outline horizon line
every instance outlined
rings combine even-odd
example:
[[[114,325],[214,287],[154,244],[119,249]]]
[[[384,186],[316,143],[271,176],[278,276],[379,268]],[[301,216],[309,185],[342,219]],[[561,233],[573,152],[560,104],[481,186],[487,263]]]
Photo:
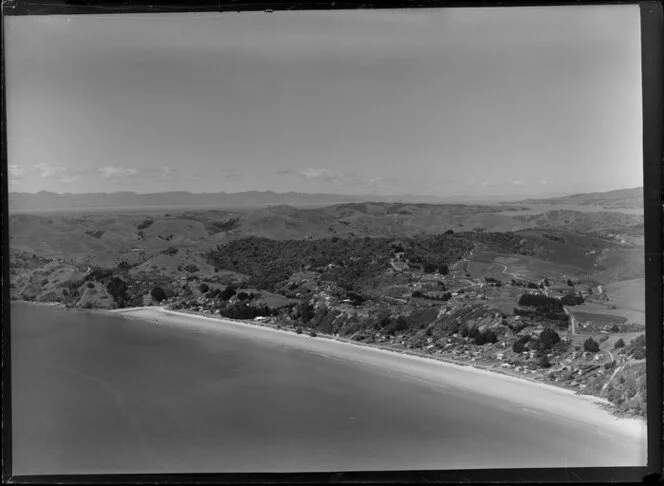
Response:
[[[120,191],[104,192],[67,192],[63,193],[44,190],[35,192],[15,191],[8,191],[8,195],[17,194],[37,195],[42,193],[63,196],[90,195],[103,194],[111,195],[114,194],[130,194],[142,196],[179,193],[194,195],[235,195],[251,193],[256,193],[282,195],[332,196],[337,197],[348,197],[353,198],[369,196],[380,197],[401,197],[406,196],[411,197],[434,198],[442,199],[447,198],[469,197],[476,198],[481,197],[485,198],[496,197],[532,197],[538,195],[525,193],[517,194],[474,194],[441,195],[425,194],[401,193],[390,194],[380,193],[361,193],[355,194],[324,192],[313,192],[295,191],[279,192],[271,190],[251,190],[232,192],[221,191],[215,192],[193,192],[185,190],[179,190],[152,192]],[[580,192],[569,193],[565,192],[556,192],[548,193],[553,195],[544,196],[541,198],[562,197],[567,197],[590,194],[598,194],[626,190],[630,190],[643,189],[643,184],[639,186],[625,187],[600,191]]]

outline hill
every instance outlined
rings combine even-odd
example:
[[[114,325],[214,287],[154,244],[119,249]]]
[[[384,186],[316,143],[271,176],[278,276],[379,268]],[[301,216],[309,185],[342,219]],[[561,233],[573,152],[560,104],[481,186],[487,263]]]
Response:
[[[643,187],[635,187],[637,188],[622,189],[603,192],[572,194],[574,195],[540,199],[527,199],[519,202],[519,204],[540,204],[563,205],[588,205],[599,206],[607,209],[614,208],[630,208],[639,209],[643,208]]]
[[[317,239],[331,237],[410,237],[422,234],[438,234],[448,232],[507,232],[542,227],[550,230],[581,231],[620,242],[629,234],[638,233],[643,224],[643,216],[604,212],[582,213],[553,211],[533,216],[507,215],[504,207],[489,206],[392,203],[349,203],[317,208],[302,209],[286,205],[231,211],[216,210],[198,211],[191,210],[145,214],[140,212],[114,212],[74,214],[11,214],[9,220],[11,248],[46,257],[80,261],[88,259],[101,263],[123,260],[132,261],[139,255],[150,257],[172,246],[205,251],[219,244],[247,237],[260,237],[279,240]]]

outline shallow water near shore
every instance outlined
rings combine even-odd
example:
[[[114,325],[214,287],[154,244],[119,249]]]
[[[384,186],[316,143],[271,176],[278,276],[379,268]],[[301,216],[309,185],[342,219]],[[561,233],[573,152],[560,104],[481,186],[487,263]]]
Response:
[[[636,466],[645,464],[645,439],[592,420],[580,427],[581,416],[566,416],[563,404],[548,414],[545,402],[555,399],[551,392],[530,385],[529,392],[542,398],[522,400],[506,394],[519,392],[496,378],[496,394],[485,388],[488,378],[475,382],[486,389],[477,390],[468,370],[452,370],[437,363],[417,366],[399,356],[376,357],[359,347],[260,329],[218,324],[213,332],[205,332],[194,317],[151,314],[159,323],[109,314],[69,311],[52,307],[12,303],[12,405],[14,473],[19,474],[382,470],[591,466]],[[581,409],[592,404],[571,395]],[[294,341],[316,343],[299,347]]]

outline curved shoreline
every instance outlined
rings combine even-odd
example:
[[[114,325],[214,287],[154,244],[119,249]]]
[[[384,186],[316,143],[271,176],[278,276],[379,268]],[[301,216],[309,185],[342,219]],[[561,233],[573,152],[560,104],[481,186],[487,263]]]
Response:
[[[511,374],[492,367],[473,364],[411,350],[390,348],[379,344],[368,344],[317,332],[317,338],[312,338],[305,332],[299,335],[286,328],[278,329],[274,326],[257,321],[241,320],[212,315],[206,315],[186,310],[172,310],[159,306],[136,307],[116,309],[88,309],[66,308],[63,304],[47,302],[11,301],[21,303],[58,307],[64,310],[72,310],[93,313],[117,315],[146,322],[164,322],[164,317],[181,329],[195,327],[198,331],[228,332],[231,328],[242,334],[264,339],[266,333],[282,337],[281,342],[288,339],[288,345],[298,349],[325,348],[325,343],[334,346],[340,346],[348,351],[337,351],[337,356],[352,362],[366,364],[368,353],[385,357],[380,367],[374,364],[375,368],[395,369],[399,366],[394,358],[400,358],[402,365],[409,363],[422,369],[406,371],[407,376],[417,379],[432,372],[428,367],[443,367],[458,374],[462,373],[480,380],[500,380],[505,384],[522,390],[511,390],[516,394],[502,393],[502,398],[516,402],[520,399],[533,399],[527,395],[537,387],[542,393],[558,395],[560,399],[574,399],[580,404],[591,406],[594,413],[602,418],[592,416],[589,407],[585,411],[583,423],[608,426],[614,425],[629,435],[646,439],[646,422],[640,417],[627,417],[617,414],[608,400],[589,394],[582,394],[568,388],[518,375]],[[501,389],[493,387],[491,393],[486,393],[477,386],[470,386],[466,379],[457,379],[456,386],[487,395],[501,395]],[[537,407],[554,414],[555,403],[549,405],[538,403]],[[424,381],[439,382],[441,378],[428,376]],[[353,356],[353,351],[366,350],[362,357]],[[567,412],[577,413],[569,406]],[[557,415],[568,416],[559,410]],[[227,325],[223,329],[218,324]],[[318,353],[328,357],[326,353]]]
[[[531,408],[537,408],[547,413],[580,423],[619,431],[623,434],[646,440],[646,422],[638,417],[621,417],[613,414],[607,400],[591,395],[582,395],[570,389],[485,368],[406,350],[395,350],[375,345],[358,343],[333,336],[320,334],[315,339],[304,333],[298,335],[290,330],[280,329],[253,321],[244,321],[204,315],[193,312],[174,311],[160,307],[139,307],[127,309],[118,309],[101,312],[122,315],[128,318],[185,328],[194,326],[197,330],[205,332],[234,332],[250,338],[265,339],[268,332],[282,344],[302,350],[315,352],[327,358],[335,358],[366,365],[385,371],[394,371],[405,376],[438,385],[460,387],[470,392],[508,400],[527,411]],[[447,370],[448,374],[440,375],[441,366]],[[502,386],[495,386],[495,380],[500,380]],[[539,394],[531,393],[538,388]],[[218,326],[224,324],[224,329]]]

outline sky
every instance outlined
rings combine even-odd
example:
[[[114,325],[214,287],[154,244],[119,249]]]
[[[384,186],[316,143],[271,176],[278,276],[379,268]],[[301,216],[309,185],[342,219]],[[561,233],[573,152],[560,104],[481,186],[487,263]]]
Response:
[[[142,193],[169,191],[210,192],[262,191],[355,194],[490,195],[546,195],[601,191],[642,185],[642,142],[639,5],[552,7],[144,14],[4,17],[5,27],[9,191],[16,192],[50,191],[60,193],[131,191]]]

